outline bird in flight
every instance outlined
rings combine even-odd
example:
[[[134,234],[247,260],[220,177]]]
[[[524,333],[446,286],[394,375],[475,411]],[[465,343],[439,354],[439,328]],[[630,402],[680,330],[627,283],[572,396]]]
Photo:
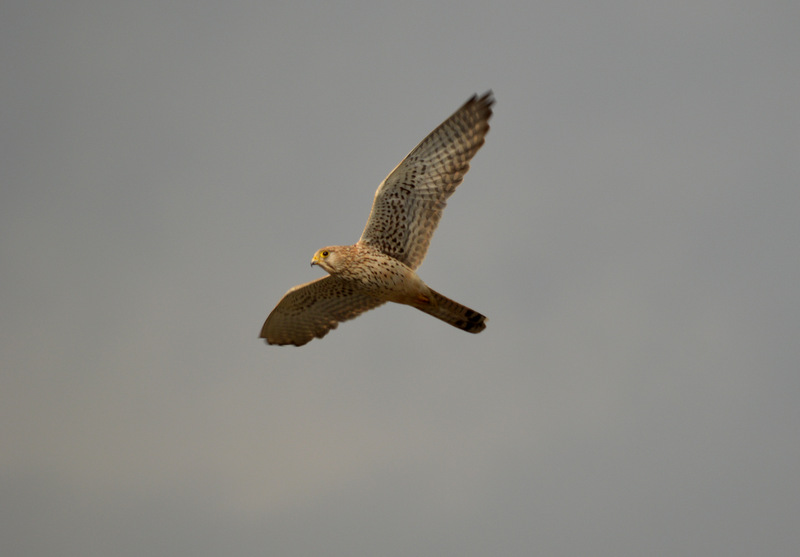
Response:
[[[370,215],[358,243],[348,246],[328,246],[317,251],[311,262],[328,272],[328,276],[292,288],[283,297],[267,318],[259,335],[269,344],[302,346],[314,338],[321,338],[343,321],[349,320],[388,301],[409,305],[467,332],[478,333],[485,329],[487,317],[440,294],[427,286],[415,272],[423,260],[446,203],[469,169],[469,162],[484,143],[494,100],[490,91],[479,97],[475,95],[417,145],[377,187]]]

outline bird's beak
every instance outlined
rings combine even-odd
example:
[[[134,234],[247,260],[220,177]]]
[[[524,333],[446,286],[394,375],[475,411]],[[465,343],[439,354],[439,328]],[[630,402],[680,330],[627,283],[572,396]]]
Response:
[[[318,265],[317,255],[315,253],[315,255],[312,259],[310,264],[311,266]]]

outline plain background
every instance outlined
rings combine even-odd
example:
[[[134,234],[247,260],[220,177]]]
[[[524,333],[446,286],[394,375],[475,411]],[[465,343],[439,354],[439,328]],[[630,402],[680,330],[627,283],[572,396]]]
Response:
[[[0,553],[9,556],[405,556],[409,555],[790,556],[800,547],[800,5],[796,1],[496,2],[44,1],[4,1],[0,13]],[[490,316],[486,332],[470,336],[406,306],[381,307],[300,348],[267,346],[257,338],[263,320],[288,288],[322,275],[308,263],[320,246],[355,242],[364,226],[376,186],[414,145],[473,94],[490,89],[497,98],[491,133],[445,213],[420,274],[431,287]]]

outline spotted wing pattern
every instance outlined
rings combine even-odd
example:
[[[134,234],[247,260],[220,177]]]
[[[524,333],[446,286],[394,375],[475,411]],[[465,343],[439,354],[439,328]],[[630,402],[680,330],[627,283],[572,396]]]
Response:
[[[469,168],[470,160],[484,143],[489,128],[488,121],[492,113],[491,107],[494,102],[491,91],[478,98],[474,96],[415,147],[378,187],[366,226],[359,241],[375,247],[416,270],[423,260],[448,198],[462,181]]]
[[[332,329],[337,328],[339,322],[352,319],[364,312],[379,306],[385,301],[357,292],[350,283],[331,275],[294,287],[287,292],[267,319],[262,329],[260,337],[265,339],[270,344],[302,346],[314,338],[322,338]]]

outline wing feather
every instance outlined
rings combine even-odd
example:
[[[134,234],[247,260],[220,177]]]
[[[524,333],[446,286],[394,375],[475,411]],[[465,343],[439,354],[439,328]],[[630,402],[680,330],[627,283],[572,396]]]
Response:
[[[437,227],[447,200],[461,182],[469,168],[469,162],[484,143],[489,128],[488,121],[492,114],[493,97],[490,91],[479,98],[475,95],[417,145],[378,187],[366,226],[359,241],[375,247],[415,269],[422,263],[434,232]]]
[[[322,338],[332,329],[336,328],[340,322],[352,319],[364,312],[382,305],[384,301],[355,291],[348,282],[330,275],[295,287],[287,292],[267,318],[263,326],[260,337],[266,339],[267,343],[282,345],[291,344],[302,346],[314,338]]]

